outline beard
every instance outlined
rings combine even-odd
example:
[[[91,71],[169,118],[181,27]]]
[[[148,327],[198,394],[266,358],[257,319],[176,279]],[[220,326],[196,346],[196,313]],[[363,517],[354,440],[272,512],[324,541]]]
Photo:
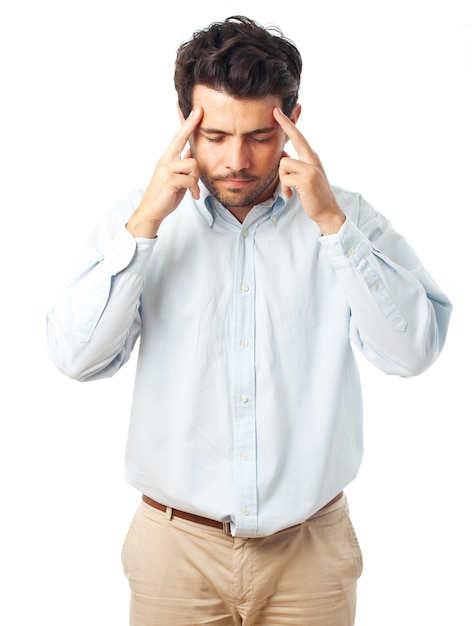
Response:
[[[264,177],[258,177],[252,176],[243,171],[232,171],[224,176],[210,176],[208,172],[200,171],[200,179],[211,194],[226,208],[234,208],[251,207],[258,203],[259,198],[269,199],[263,195],[272,187],[275,189],[277,179],[278,180],[279,164]],[[254,184],[250,190],[244,189],[219,189],[217,182],[232,179],[252,181]]]

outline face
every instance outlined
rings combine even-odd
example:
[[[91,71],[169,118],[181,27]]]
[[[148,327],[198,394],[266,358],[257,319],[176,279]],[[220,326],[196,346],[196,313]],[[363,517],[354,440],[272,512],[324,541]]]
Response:
[[[228,209],[243,209],[249,211],[253,206],[270,198],[278,183],[278,175],[279,163],[287,137],[274,118],[272,112],[274,107],[281,106],[281,99],[270,95],[262,98],[241,100],[202,85],[196,85],[193,94],[193,107],[203,107],[204,114],[200,125],[194,133],[190,142],[193,157],[197,160],[200,172],[200,178],[210,192]],[[295,122],[298,115],[298,109],[291,119]]]

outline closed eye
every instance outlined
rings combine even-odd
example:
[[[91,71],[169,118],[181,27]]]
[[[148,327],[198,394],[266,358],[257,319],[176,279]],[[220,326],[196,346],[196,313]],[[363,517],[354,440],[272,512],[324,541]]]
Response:
[[[217,143],[223,141],[224,137],[225,136],[221,136],[215,137],[205,136],[205,139],[209,142],[213,143]]]
[[[257,143],[264,143],[268,142],[271,138],[272,137],[261,137],[251,136],[252,141],[256,142]]]

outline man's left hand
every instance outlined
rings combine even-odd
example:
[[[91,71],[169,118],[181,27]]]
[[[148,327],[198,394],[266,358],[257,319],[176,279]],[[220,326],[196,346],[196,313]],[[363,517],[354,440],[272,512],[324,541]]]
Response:
[[[305,213],[318,224],[323,235],[335,234],[345,221],[345,216],[339,207],[318,155],[313,150],[303,135],[291,121],[279,108],[275,107],[273,111],[274,118],[281,127],[291,142],[298,156],[298,159],[291,158],[285,151],[280,161],[279,174],[283,192],[287,197],[291,197],[295,188]]]

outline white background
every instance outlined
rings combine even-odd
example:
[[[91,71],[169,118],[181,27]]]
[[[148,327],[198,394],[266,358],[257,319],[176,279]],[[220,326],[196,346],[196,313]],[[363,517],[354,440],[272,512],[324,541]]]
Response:
[[[365,458],[358,480],[347,489],[353,519],[364,552],[365,570],[359,585],[358,626],[470,625],[471,550],[469,504],[470,481],[470,328],[469,221],[471,206],[472,23],[469,0],[317,1],[302,3],[132,0],[17,0],[0,9],[1,280],[2,376],[0,439],[0,623],[11,626],[41,623],[50,626],[126,626],[129,594],[120,563],[121,544],[140,496],[125,483],[122,463],[134,369],[134,360],[112,380],[83,384],[68,380],[53,368],[46,349],[44,317],[79,247],[99,217],[129,189],[146,185],[158,157],[178,127],[172,78],[176,47],[195,30],[233,14],[245,14],[265,24],[275,23],[298,44],[305,61],[300,99],[304,109],[298,125],[320,155],[331,182],[362,193],[405,235],[455,305],[448,343],[440,360],[423,376],[407,380],[388,377],[361,362],[365,400]]]

